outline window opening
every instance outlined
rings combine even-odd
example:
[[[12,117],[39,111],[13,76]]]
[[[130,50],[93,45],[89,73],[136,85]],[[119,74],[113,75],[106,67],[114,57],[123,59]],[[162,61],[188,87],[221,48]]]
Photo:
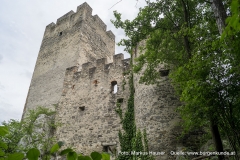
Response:
[[[111,84],[111,93],[115,94],[115,92],[116,94],[118,89],[117,82],[117,81],[112,81]]]
[[[59,36],[62,36],[62,32],[59,32]]]
[[[113,154],[116,149],[116,148],[115,144],[106,144],[104,145],[103,146],[103,152],[104,152],[108,153]]]
[[[110,145],[107,145],[103,146],[103,152],[104,152],[112,154],[113,152],[113,151]],[[113,147],[113,146],[112,145],[112,147]]]
[[[123,103],[123,98],[119,98],[118,100],[117,98],[117,103]]]
[[[168,70],[160,70],[160,75],[161,77],[168,76],[169,72],[169,68]]]
[[[78,108],[82,111],[86,110],[85,109],[85,106],[81,106]]]
[[[94,80],[93,83],[96,87],[99,82],[96,80]]]
[[[107,153],[109,149],[109,146],[103,146],[103,152],[106,152]]]

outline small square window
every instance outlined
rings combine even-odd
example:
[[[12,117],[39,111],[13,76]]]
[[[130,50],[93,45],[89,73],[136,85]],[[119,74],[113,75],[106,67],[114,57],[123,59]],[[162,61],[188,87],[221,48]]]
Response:
[[[123,103],[123,98],[119,98],[118,100],[117,98],[117,103]]]
[[[160,75],[161,77],[168,76],[169,72],[169,69],[165,69],[167,70],[160,70]]]
[[[86,110],[85,109],[85,106],[81,106],[78,108],[82,111]]]

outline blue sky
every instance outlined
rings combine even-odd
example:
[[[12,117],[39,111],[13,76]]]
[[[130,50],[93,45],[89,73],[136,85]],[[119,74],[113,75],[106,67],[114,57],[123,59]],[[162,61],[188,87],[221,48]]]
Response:
[[[108,25],[107,30],[112,30],[116,37],[116,42],[117,42],[124,37],[123,31],[115,29],[109,20],[113,18],[113,11],[116,10],[121,13],[122,13],[123,19],[132,19],[137,15],[139,8],[145,5],[145,1],[143,0],[135,1],[137,0],[103,0],[99,1],[89,0],[25,0],[1,0],[0,11],[0,123],[12,119],[16,119],[20,120],[25,102],[32,75],[39,50],[45,27],[52,22],[54,22],[60,17],[71,10],[75,12],[78,6],[86,1],[93,9],[93,15],[98,14],[101,19]],[[122,47],[116,47],[116,53],[124,53]],[[126,53],[125,58],[129,57]],[[115,4],[114,8],[110,8]]]

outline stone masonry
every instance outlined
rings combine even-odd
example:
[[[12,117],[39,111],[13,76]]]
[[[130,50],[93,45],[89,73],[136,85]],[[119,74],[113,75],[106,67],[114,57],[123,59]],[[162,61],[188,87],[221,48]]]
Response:
[[[31,82],[24,110],[24,114],[29,109],[33,109],[39,106],[51,107],[53,104],[57,104],[60,99],[63,86],[64,75],[66,68],[73,66],[80,66],[78,70],[81,70],[81,64],[88,62],[92,62],[100,58],[106,58],[109,63],[113,61],[112,57],[115,51],[115,35],[110,31],[106,31],[106,26],[97,15],[93,16],[91,7],[86,3],[79,5],[75,14],[72,10],[57,20],[57,24],[51,23],[46,27],[42,42],[37,60]]]
[[[115,51],[115,35],[110,31],[106,31],[106,26],[97,15],[92,16],[92,8],[86,3],[78,6],[76,12],[71,11],[58,19],[56,24],[52,23],[47,26],[43,38],[33,75],[26,102],[23,115],[30,109],[34,109],[38,106],[48,107],[54,109],[53,105],[57,106],[56,110],[57,114],[55,120],[63,125],[58,127],[55,134],[58,140],[64,141],[67,146],[73,146],[79,153],[88,154],[94,151],[109,151],[114,152],[113,149],[120,152],[118,136],[118,131],[121,130],[120,118],[115,111],[117,102],[126,109],[129,92],[127,78],[122,74],[130,69],[130,59],[124,59],[123,54],[114,55]],[[166,152],[165,156],[156,156],[155,159],[174,159],[174,156],[169,155],[169,151],[177,151],[181,146],[176,139],[180,132],[179,127],[180,118],[175,111],[176,107],[180,105],[178,98],[174,95],[174,91],[169,81],[167,76],[163,76],[159,84],[147,86],[143,84],[138,84],[141,74],[134,74],[135,100],[135,119],[137,127],[142,130],[146,128],[150,151],[157,152]],[[136,56],[140,55],[140,51],[136,51]]]
[[[135,108],[135,120],[137,128],[142,129],[140,130],[146,129],[149,143],[149,150],[156,152],[165,152],[166,154],[159,156],[154,157],[157,159],[175,159],[177,158],[169,154],[172,151],[176,152],[182,149],[183,145],[177,139],[180,135],[182,130],[179,123],[181,120],[179,116],[175,111],[176,107],[181,105],[179,98],[175,96],[173,87],[171,86],[169,78],[168,79],[168,70],[165,70],[164,65],[159,65],[159,71],[167,72],[167,74],[163,75],[159,74],[160,78],[157,85],[147,85],[138,83],[140,79],[142,70],[140,74],[134,74],[135,100],[134,98]],[[134,52],[133,59],[139,56],[143,52],[139,49]],[[146,43],[143,41],[137,46],[142,46]]]
[[[123,71],[129,69],[129,59],[123,60],[123,54],[118,54],[113,57],[113,63],[106,64],[106,58],[98,59],[95,64],[89,63],[89,62],[82,65],[82,71],[77,71],[79,67],[75,66],[67,69],[64,82],[64,87],[58,108],[56,120],[64,125],[57,129],[57,138],[66,142],[77,148],[79,152],[88,153],[88,154],[95,150],[102,152],[103,147],[114,146],[118,143],[118,132],[121,127],[119,117],[115,112],[117,100],[122,100],[122,105],[126,107],[126,101],[128,97],[128,92],[127,87],[124,91],[121,86],[124,78]],[[118,88],[117,93],[113,93],[113,82],[117,82]]]

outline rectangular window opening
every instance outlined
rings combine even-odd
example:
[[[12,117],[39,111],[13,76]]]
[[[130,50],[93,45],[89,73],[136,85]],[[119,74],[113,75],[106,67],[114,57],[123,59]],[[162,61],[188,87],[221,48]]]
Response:
[[[119,98],[118,100],[117,98],[117,103],[123,103],[123,98]]]
[[[78,108],[82,111],[86,110],[85,109],[85,106],[81,106]]]

